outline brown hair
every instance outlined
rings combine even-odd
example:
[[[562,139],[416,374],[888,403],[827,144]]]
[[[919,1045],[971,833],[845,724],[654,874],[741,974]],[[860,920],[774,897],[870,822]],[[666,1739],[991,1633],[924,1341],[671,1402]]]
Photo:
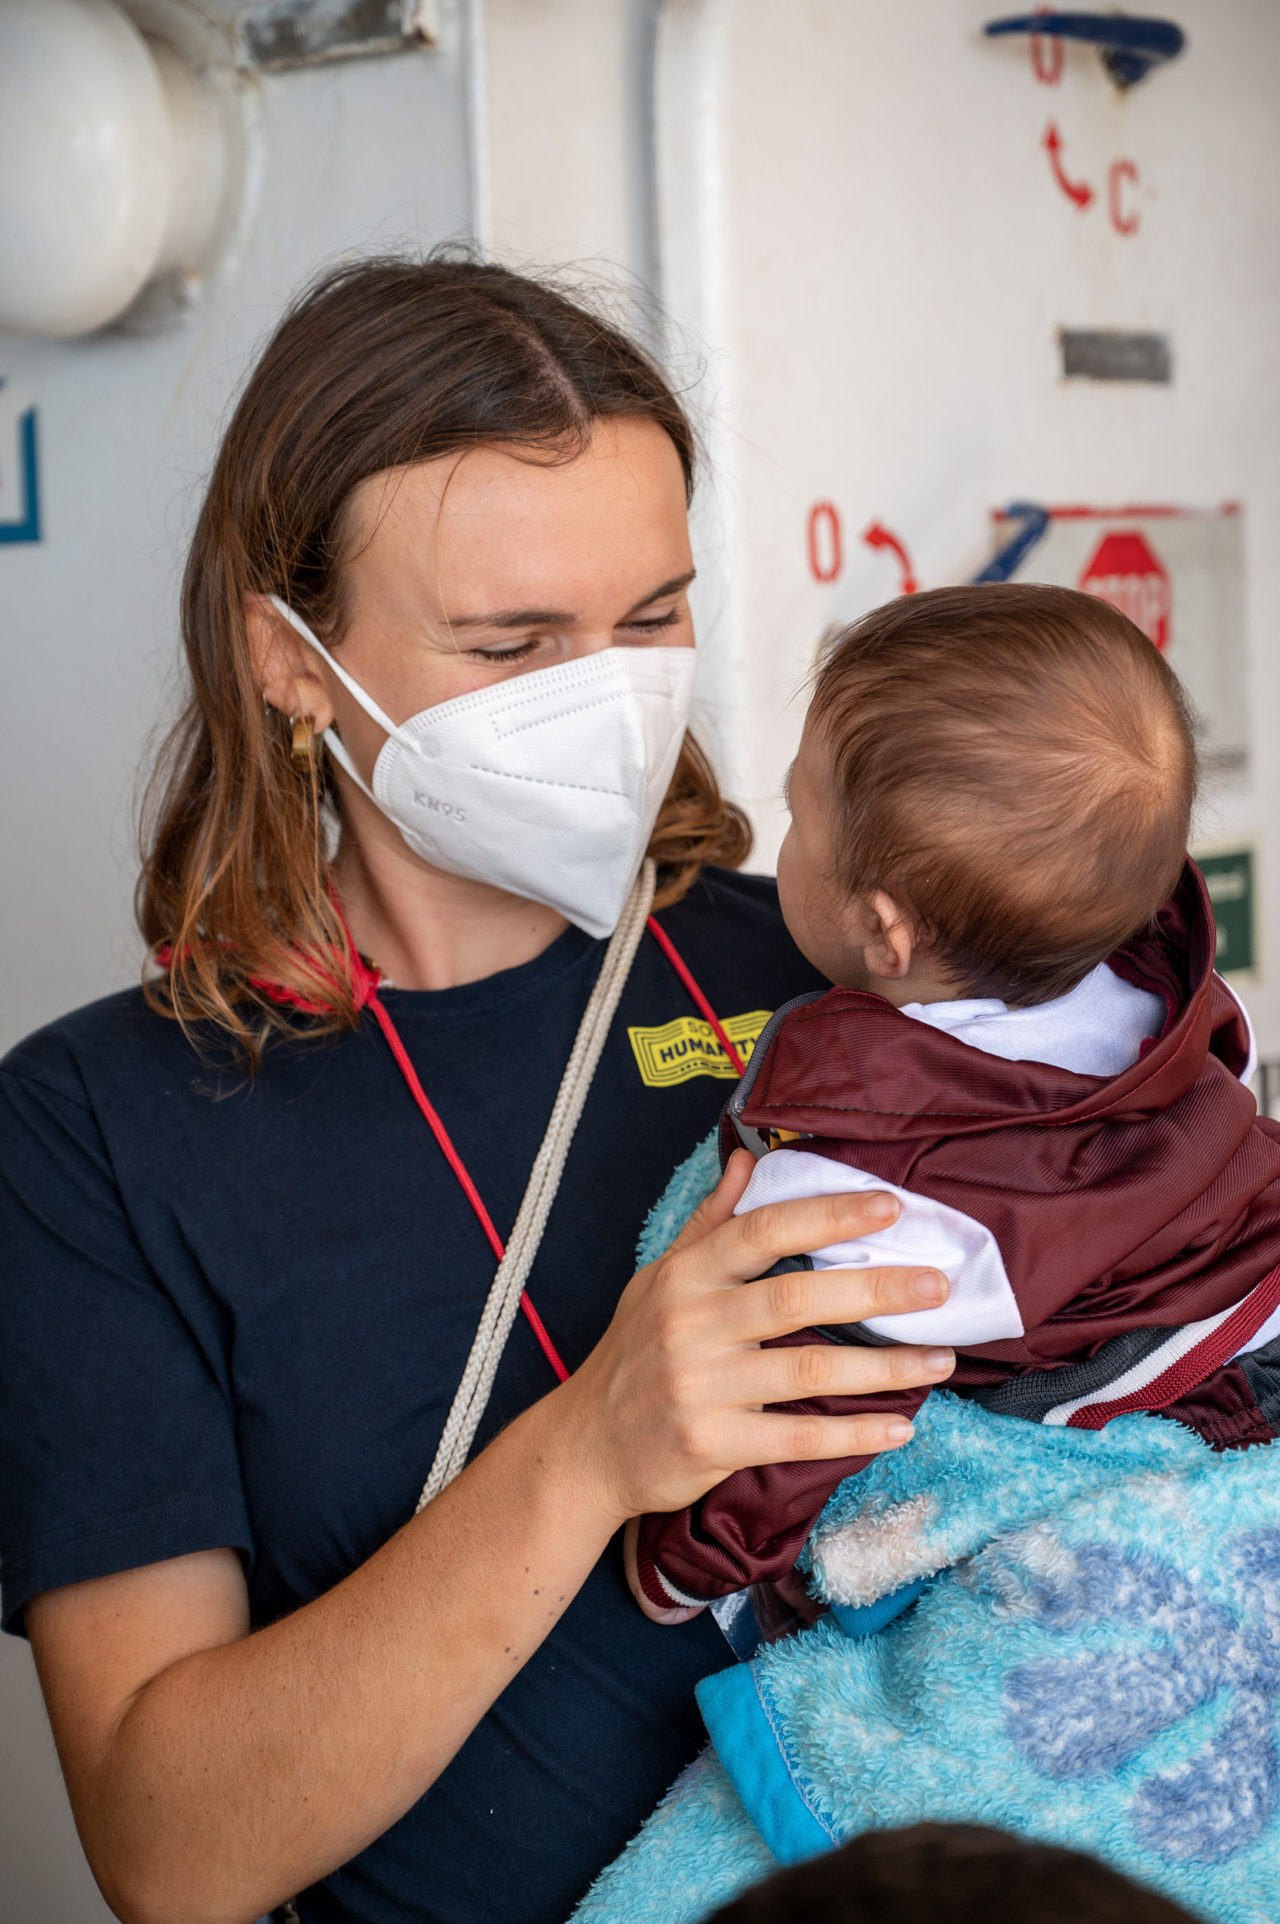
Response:
[[[980,1825],[924,1822],[899,1829],[865,1831],[837,1850],[778,1872],[711,1916],[706,1924],[987,1924],[995,1918],[1015,1918],[1022,1924],[1195,1924],[1190,1912],[1084,1853]]]
[[[331,647],[341,638],[345,514],[356,486],[376,473],[492,442],[524,447],[532,460],[561,461],[580,451],[597,420],[625,417],[651,419],[671,437],[692,490],[696,443],[687,416],[659,368],[619,330],[548,285],[454,251],[417,259],[368,259],[325,273],[290,308],[249,379],[221,446],[193,539],[182,588],[181,617],[192,692],[151,780],[137,908],[142,933],[168,965],[145,983],[151,1005],[187,1025],[210,1021],[233,1038],[253,1067],[271,1029],[293,1024],[265,983],[315,1008],[314,1032],[337,1032],[358,1022],[342,929],[328,890],[322,838],[323,774],[300,772],[290,755],[288,720],[264,707],[245,636],[245,597],[274,592],[294,606]],[[749,853],[750,833],[743,813],[723,800],[707,758],[688,735],[649,847],[659,865],[658,907],[680,899],[706,861],[735,866]]]
[[[1197,779],[1193,721],[1182,687],[1155,647],[1127,617],[1098,598],[1059,587],[1007,584],[942,589],[900,599],[872,612],[839,636],[817,674],[812,712],[832,750],[841,813],[836,879],[851,897],[882,887],[901,905],[948,975],[969,994],[1026,1005],[1065,993],[1121,943],[1142,930],[1172,890],[1184,861]]]

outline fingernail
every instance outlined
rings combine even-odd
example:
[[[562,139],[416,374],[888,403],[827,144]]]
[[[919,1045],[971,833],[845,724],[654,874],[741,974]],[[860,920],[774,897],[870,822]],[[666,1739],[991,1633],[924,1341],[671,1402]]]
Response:
[[[887,1426],[887,1435],[890,1441],[897,1442],[904,1442],[911,1439],[915,1434],[913,1424],[905,1420],[898,1419],[890,1422]]]
[[[868,1197],[866,1205],[866,1213],[872,1220],[887,1222],[896,1219],[899,1213],[899,1204],[896,1198],[885,1193],[879,1192]]]
[[[950,1373],[954,1366],[955,1360],[954,1352],[948,1348],[934,1348],[926,1350],[924,1359],[926,1366],[932,1373]]]
[[[921,1303],[940,1304],[946,1297],[946,1281],[938,1271],[923,1271],[917,1273],[912,1279],[911,1287],[914,1298]]]

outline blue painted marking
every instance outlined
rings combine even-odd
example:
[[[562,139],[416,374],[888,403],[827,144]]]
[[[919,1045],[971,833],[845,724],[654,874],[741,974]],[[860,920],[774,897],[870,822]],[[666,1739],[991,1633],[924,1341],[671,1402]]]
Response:
[[[1185,33],[1175,22],[1151,17],[1104,13],[1054,11],[1010,17],[986,23],[983,32],[991,37],[1025,33],[1073,40],[1097,46],[1114,80],[1122,87],[1129,87],[1144,78],[1153,68],[1177,56],[1185,45]]]
[[[1034,504],[1018,502],[1010,504],[1005,514],[1020,524],[990,562],[972,578],[974,584],[1007,582],[1044,535],[1050,523],[1050,513]]]
[[[18,520],[0,521],[0,543],[37,542],[42,539],[41,526],[38,451],[36,408],[32,405],[17,420],[17,437],[22,505]],[[0,379],[0,389],[5,384]]]

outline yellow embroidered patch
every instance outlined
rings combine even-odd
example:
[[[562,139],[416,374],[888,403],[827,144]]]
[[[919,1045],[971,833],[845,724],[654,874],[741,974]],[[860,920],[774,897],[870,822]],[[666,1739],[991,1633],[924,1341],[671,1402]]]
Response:
[[[733,1080],[738,1075],[706,1020],[685,1015],[658,1027],[628,1027],[628,1033],[644,1083],[651,1087],[671,1086],[694,1076],[706,1074]],[[746,1061],[773,1011],[759,1010],[723,1019],[723,1028]]]

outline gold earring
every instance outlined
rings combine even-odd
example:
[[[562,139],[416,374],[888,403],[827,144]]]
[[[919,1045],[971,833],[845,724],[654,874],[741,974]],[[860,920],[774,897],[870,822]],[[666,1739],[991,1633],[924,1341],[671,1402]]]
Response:
[[[293,718],[292,732],[291,755],[294,762],[301,765],[307,765],[311,762],[314,751],[314,724],[312,716],[300,715]]]

